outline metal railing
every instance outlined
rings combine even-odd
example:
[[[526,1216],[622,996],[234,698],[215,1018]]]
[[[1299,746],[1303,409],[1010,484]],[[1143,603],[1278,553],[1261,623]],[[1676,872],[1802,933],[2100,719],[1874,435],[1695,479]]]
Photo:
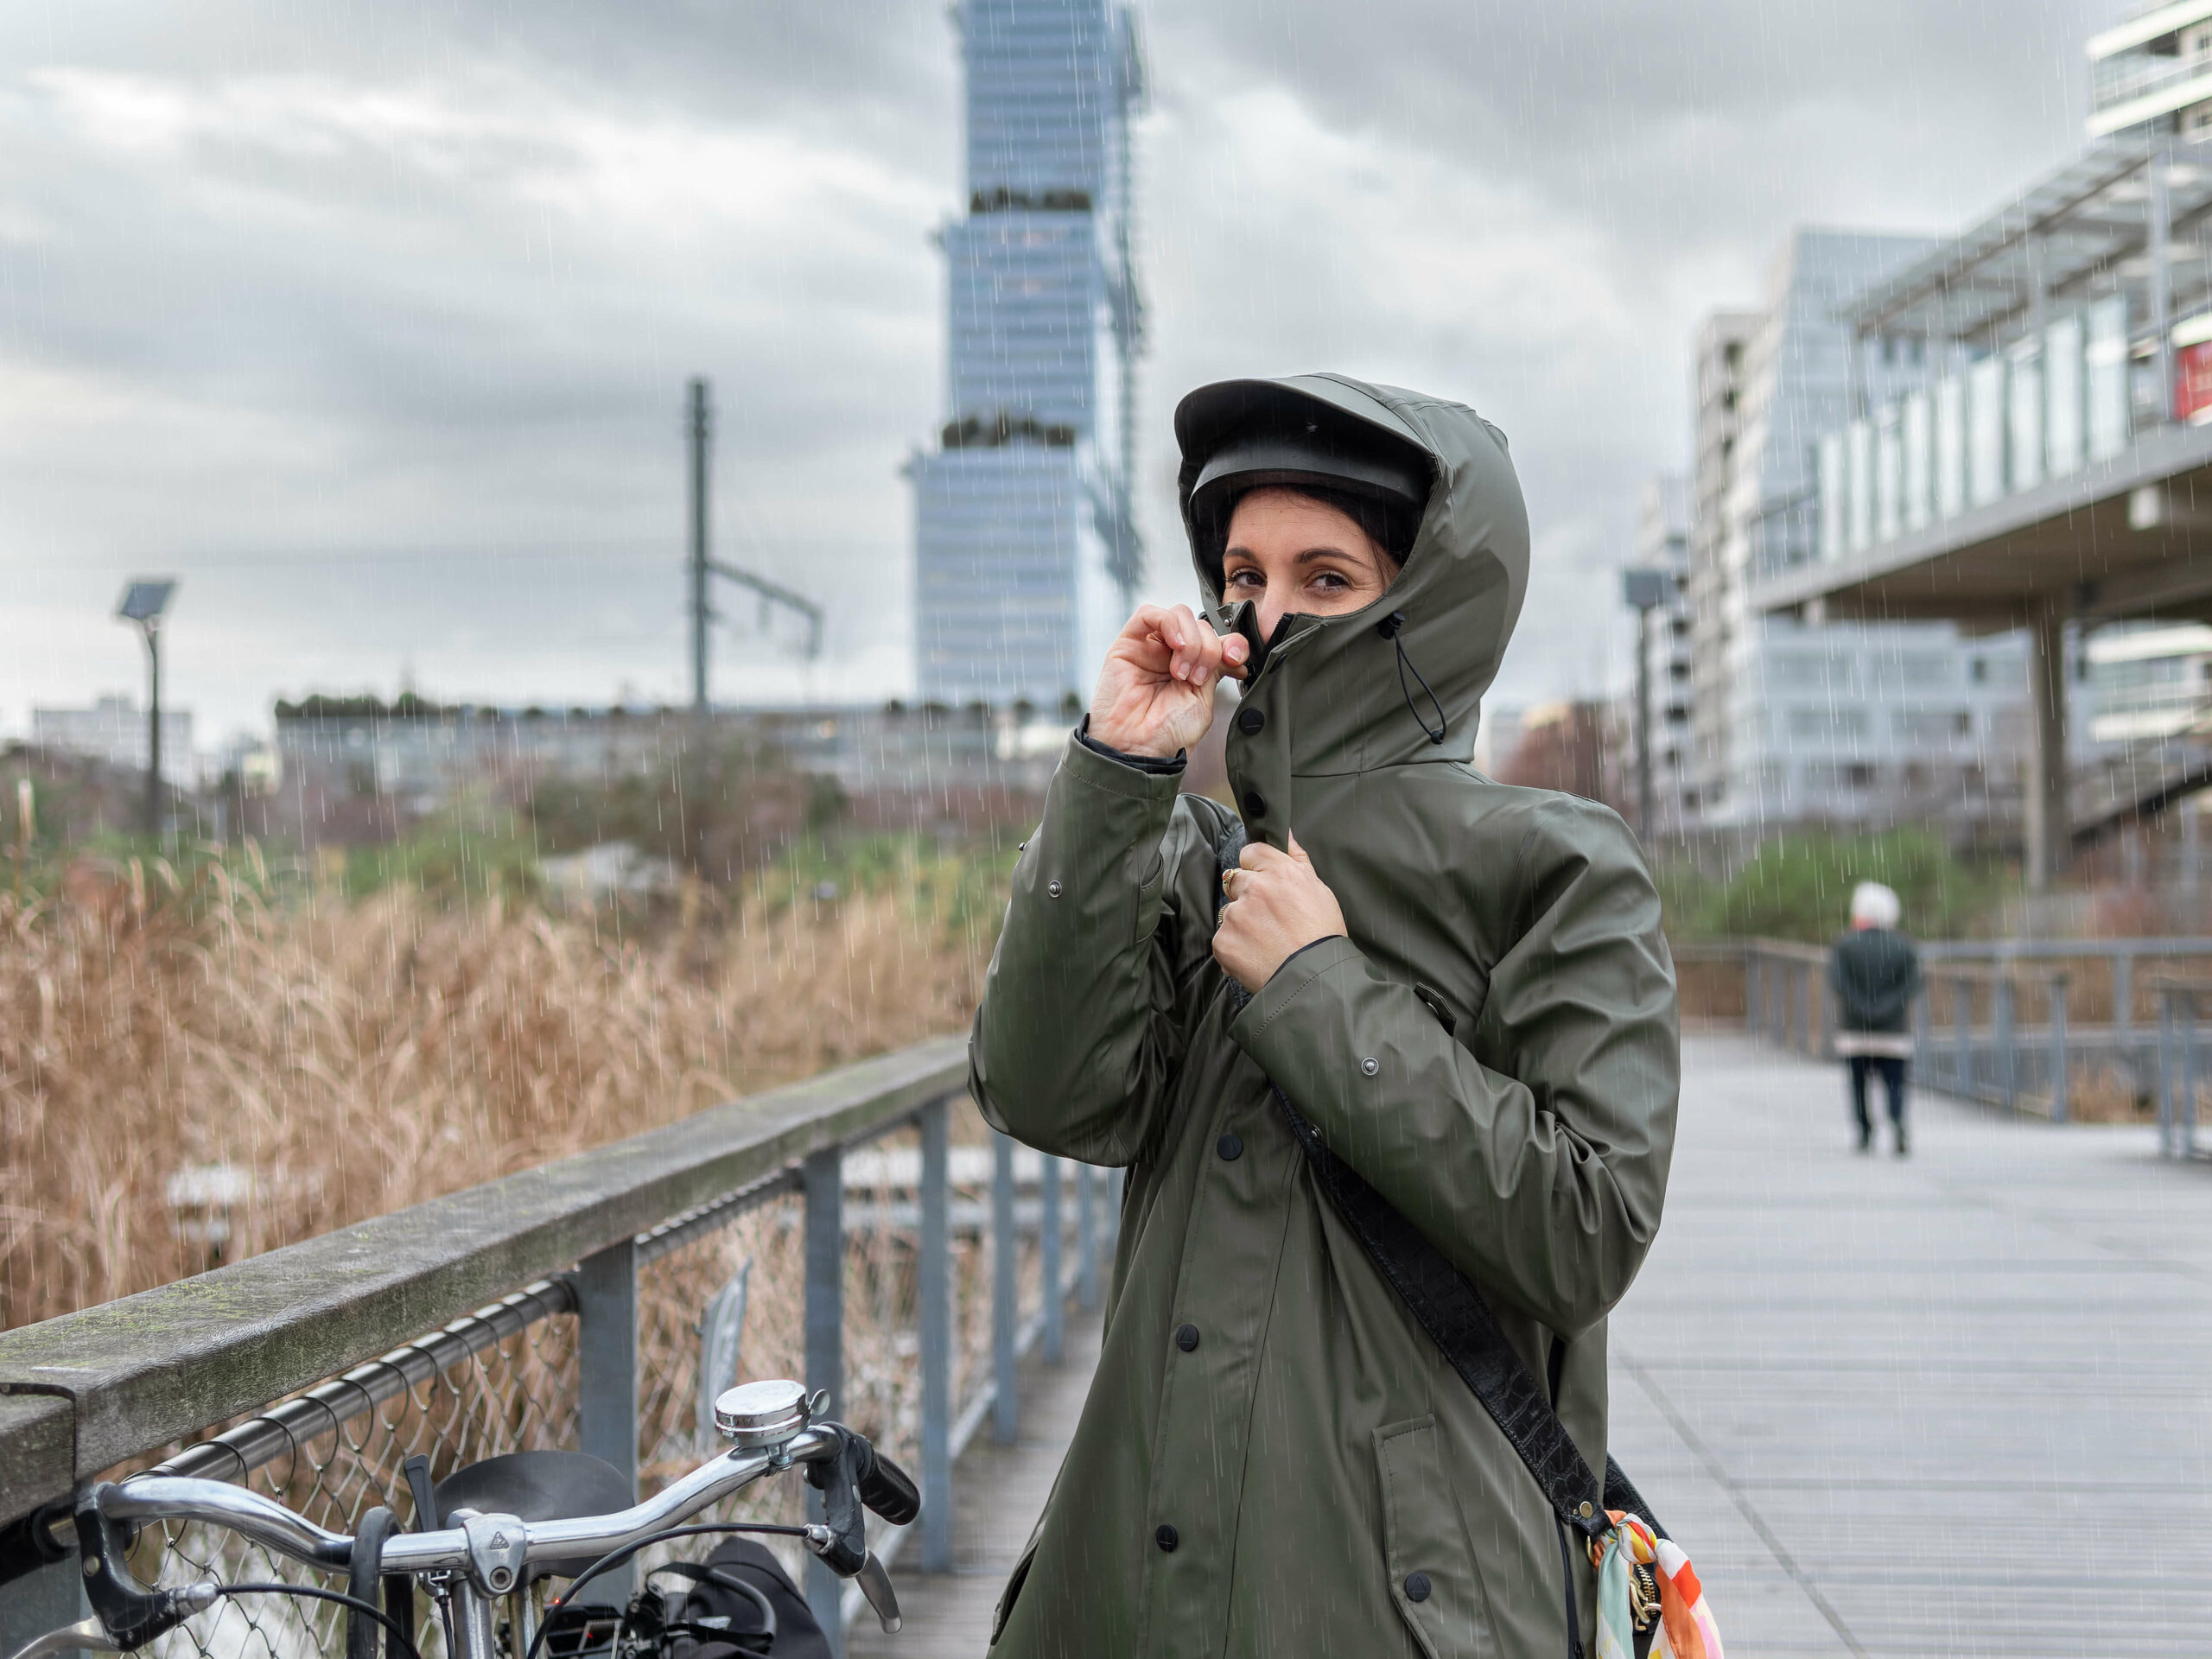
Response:
[[[401,1465],[414,1452],[431,1456],[434,1478],[486,1455],[537,1446],[575,1446],[608,1460],[646,1491],[715,1452],[710,1400],[740,1375],[797,1375],[830,1395],[833,1412],[918,1465],[925,1502],[912,1539],[925,1571],[950,1567],[953,1460],[986,1422],[1002,1442],[1017,1433],[1017,1360],[1033,1345],[1058,1359],[1069,1299],[1092,1305],[1118,1208],[1119,1173],[1039,1158],[984,1128],[967,1104],[964,1045],[947,1038],[708,1111],[653,1132],[118,1301],[0,1334],[0,1562],[21,1569],[33,1516],[85,1482],[153,1467],[251,1484],[338,1530],[378,1503],[410,1513]],[[225,1605],[168,1640],[174,1658],[335,1650],[337,1620],[288,1600]],[[149,1582],[298,1573],[226,1536],[182,1528],[143,1542],[133,1566]],[[0,1642],[14,1643],[82,1616],[75,1562],[64,1560],[0,1584]],[[809,1559],[805,1590],[837,1649],[858,1596]],[[798,1494],[777,1489],[740,1501],[739,1514],[789,1519]],[[874,1541],[887,1561],[911,1541],[900,1531]]]
[[[2169,1155],[2194,1156],[2196,1103],[2194,1063],[2200,1007],[2212,1000],[2212,981],[2176,976],[2173,966],[2212,960],[2212,938],[1933,941],[1920,945],[1926,988],[1911,1012],[1915,1075],[1924,1087],[2063,1123],[2071,1120],[2084,1077],[2115,1077],[2127,1091],[2157,1101],[2162,1150]],[[1815,1058],[1832,1058],[1836,1014],[1827,981],[1827,950],[1787,941],[1749,939],[1722,949],[1741,954],[1745,1028],[1764,1041]],[[2155,1008],[2154,1021],[2145,1020],[2145,995]],[[1707,948],[1700,960],[1717,960],[1716,949]]]
[[[2159,1004],[2157,1105],[2160,1149],[2163,1155],[2187,1159],[2197,1157],[2196,1134],[2199,1109],[2198,1026],[2206,997],[2212,995],[2212,982],[2171,976],[2156,979],[2152,987]]]
[[[2015,963],[1991,966],[1933,962],[1923,964],[1926,990],[1913,1007],[1914,1070],[1923,1086],[2064,1123],[2069,1121],[2075,1057],[2069,1046],[2068,1010],[2070,976],[2067,971]],[[1976,1026],[1977,1003],[1987,1008],[1986,1026]],[[1945,1001],[1946,1020],[1934,1010],[1939,993]]]

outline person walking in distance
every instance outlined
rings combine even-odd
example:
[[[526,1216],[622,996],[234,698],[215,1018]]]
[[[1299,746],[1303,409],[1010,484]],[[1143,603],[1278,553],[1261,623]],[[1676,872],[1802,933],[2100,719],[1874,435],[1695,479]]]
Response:
[[[1528,1465],[1321,1187],[1347,1166],[1482,1296],[1518,1364],[1592,1470],[1606,1466],[1606,1317],[1634,1278],[1658,1229],[1675,1132],[1679,1063],[1675,978],[1654,889],[1632,835],[1599,804],[1488,781],[1469,764],[1480,705],[1522,607],[1529,558],[1527,515],[1503,434],[1464,405],[1331,374],[1202,387],[1178,408],[1181,505],[1204,605],[1141,607],[1113,644],[1020,858],[970,1043],[972,1094],[992,1124],[1037,1148],[1128,1171],[1099,1369],[1044,1514],[998,1604],[994,1659],[1262,1659],[1262,1656],[1558,1656],[1592,1651],[1595,1572]],[[1234,809],[1177,790],[1185,755],[1208,730],[1222,677],[1243,682],[1225,742]]]
[[[1873,1151],[1874,1130],[1867,1099],[1869,1072],[1880,1074],[1898,1157],[1910,1151],[1905,1106],[1907,1069],[1913,1046],[1908,1028],[1910,1007],[1923,985],[1918,953],[1913,943],[1898,931],[1902,907],[1895,891],[1879,883],[1862,882],[1854,889],[1851,905],[1852,930],[1833,946],[1827,974],[1840,1007],[1834,1051],[1847,1062],[1860,1153]]]

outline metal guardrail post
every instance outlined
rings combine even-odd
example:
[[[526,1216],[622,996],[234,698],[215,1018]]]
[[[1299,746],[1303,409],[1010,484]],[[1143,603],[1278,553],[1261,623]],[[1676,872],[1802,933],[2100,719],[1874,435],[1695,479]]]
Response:
[[[2172,993],[2162,986],[2158,989],[2158,1014],[2157,1092],[2159,1152],[2162,1157],[2172,1156],[2174,1145],[2175,1025]]]
[[[2133,1066],[2133,952],[2121,949],[2111,957],[2112,1019],[2116,1049],[2124,1064]]]
[[[807,1155],[803,1166],[804,1203],[804,1276],[803,1322],[805,1381],[809,1390],[825,1390],[830,1397],[829,1415],[842,1415],[842,1296],[845,1254],[842,1217],[842,1150],[834,1147]],[[818,1560],[807,1559],[804,1586],[808,1603],[829,1641],[834,1659],[842,1659],[845,1641],[842,1609],[843,1583]],[[823,1494],[809,1492],[809,1517],[822,1520]]]
[[[993,1440],[1000,1445],[1012,1445],[1017,1437],[1019,1408],[1017,1363],[1018,1290],[1014,1141],[1002,1133],[995,1132],[991,1214],[993,1245],[992,1337],[995,1388]]]
[[[0,1587],[0,1647],[11,1654],[35,1638],[91,1616],[84,1589],[84,1580],[74,1559],[67,1559],[41,1567]],[[59,1659],[81,1659],[78,1654],[66,1651]]]
[[[2018,1110],[2015,983],[2010,976],[2001,973],[1993,985],[1995,1059],[1998,1070],[1998,1089],[2000,1103],[2009,1111]]]
[[[1910,1009],[1911,1032],[1913,1042],[1911,1065],[1914,1076],[1927,1078],[1934,1071],[1932,1049],[1929,1037],[1930,1021],[1930,995],[1924,983],[1923,989],[1914,999]]]
[[[2064,1124],[2069,1121],[2069,1090],[2068,1041],[2068,979],[2063,975],[2054,976],[2050,985],[2050,1087],[2051,1120],[2054,1124]]]
[[[633,1499],[637,1491],[639,1440],[636,1246],[633,1239],[624,1239],[582,1260],[573,1280],[577,1305],[579,1448],[613,1465],[623,1476]],[[609,1570],[606,1593],[625,1601],[634,1586],[631,1566]]]
[[[1763,1033],[1764,1009],[1760,980],[1762,964],[1760,953],[1756,947],[1748,945],[1745,948],[1743,969],[1745,1002],[1745,1028],[1747,1034],[1756,1041]]]
[[[1951,982],[1951,1019],[1958,1028],[1958,1058],[1951,1067],[1959,1099],[1974,1099],[1974,982],[1962,973]]]
[[[1097,1241],[1097,1173],[1089,1163],[1079,1163],[1077,1167],[1077,1294],[1079,1305],[1086,1311],[1096,1307],[1098,1300]]]
[[[1063,1281],[1062,1161],[1058,1157],[1045,1155],[1040,1173],[1040,1257],[1043,1303],[1041,1340],[1045,1363],[1057,1365],[1063,1362],[1065,1345],[1065,1300]]]
[[[926,1572],[949,1571],[951,1566],[952,1506],[950,1439],[953,1410],[949,1155],[949,1103],[940,1099],[923,1108],[918,1117],[921,1140],[919,1331],[922,1376],[922,1461],[921,1569]]]
[[[2182,1157],[2196,1157],[2196,989],[2194,986],[2180,995],[2189,1010],[2181,1016],[2181,1098],[2174,1102],[2174,1137]]]

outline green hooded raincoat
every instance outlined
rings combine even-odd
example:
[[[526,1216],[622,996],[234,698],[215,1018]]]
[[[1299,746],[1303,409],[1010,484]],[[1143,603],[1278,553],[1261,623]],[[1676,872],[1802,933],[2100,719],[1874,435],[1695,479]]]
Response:
[[[1339,618],[1297,617],[1246,691],[1227,740],[1228,773],[1251,837],[1281,846],[1292,828],[1344,911],[1350,934],[1300,951],[1248,1003],[1210,954],[1225,808],[1071,741],[1023,855],[971,1042],[972,1089],[988,1119],[1032,1147],[1128,1171],[1101,1364],[1042,1521],[1001,1603],[995,1656],[1567,1656],[1570,1570],[1581,1640],[1591,1640],[1594,1577],[1512,1449],[1329,1207],[1269,1094],[1271,1078],[1344,1158],[1476,1283],[1594,1469],[1607,1455],[1605,1317],[1631,1282],[1658,1229],[1677,1104],[1678,1053],[1675,982],[1653,888],[1632,838],[1612,811],[1575,798],[1492,784],[1469,765],[1478,713],[1522,603],[1529,551],[1527,516],[1503,435],[1465,406],[1323,375],[1284,382],[1414,442],[1433,457],[1438,480],[1401,578],[1373,607]],[[1396,612],[1406,652],[1448,716],[1446,741],[1431,743],[1402,691],[1395,645],[1376,625]]]

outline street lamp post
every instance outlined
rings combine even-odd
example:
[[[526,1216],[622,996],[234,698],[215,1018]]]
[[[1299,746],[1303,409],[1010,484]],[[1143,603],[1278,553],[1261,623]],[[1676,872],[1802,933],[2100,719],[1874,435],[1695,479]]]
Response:
[[[145,815],[147,833],[158,838],[162,832],[162,792],[161,683],[159,638],[161,623],[177,585],[173,578],[131,581],[118,608],[117,618],[137,625],[141,630],[148,654],[149,690],[149,744],[145,787]]]
[[[1648,849],[1655,830],[1654,790],[1651,751],[1650,621],[1653,612],[1666,602],[1671,583],[1669,574],[1662,569],[1629,569],[1623,572],[1624,599],[1637,612],[1636,721],[1637,761],[1637,831]]]

